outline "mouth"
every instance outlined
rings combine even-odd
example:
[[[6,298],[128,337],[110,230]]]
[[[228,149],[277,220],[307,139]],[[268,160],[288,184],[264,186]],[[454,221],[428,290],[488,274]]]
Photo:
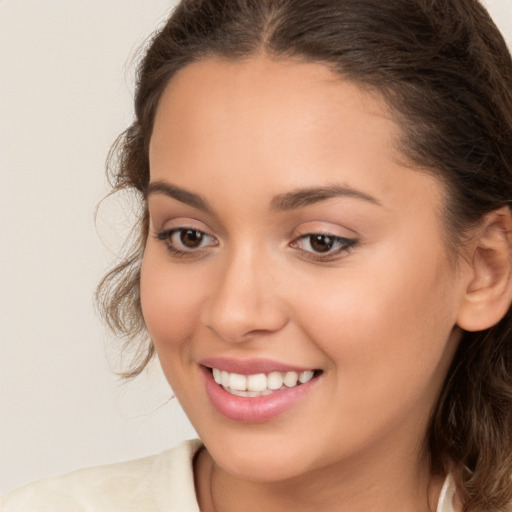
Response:
[[[247,423],[259,423],[268,421],[295,407],[298,403],[302,403],[321,379],[323,371],[318,369],[293,367],[288,365],[267,361],[236,361],[229,359],[217,358],[201,362],[200,367],[205,380],[206,391],[212,405],[221,415],[233,421]]]
[[[215,382],[221,386],[224,391],[236,396],[254,398],[256,397],[267,396],[277,391],[284,391],[307,383],[320,374],[320,370],[289,371],[285,372],[278,371],[274,371],[267,373],[257,373],[245,375],[231,372],[213,367],[208,368],[212,375]]]

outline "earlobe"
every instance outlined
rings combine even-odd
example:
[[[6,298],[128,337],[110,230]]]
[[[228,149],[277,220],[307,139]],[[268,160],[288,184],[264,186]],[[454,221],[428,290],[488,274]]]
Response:
[[[459,312],[457,322],[458,326],[467,331],[478,331],[487,329],[498,323],[505,315],[510,307],[512,300],[512,213],[508,207],[504,207],[485,216],[483,221],[475,231],[471,244],[471,252],[468,263],[470,267],[469,277]]]

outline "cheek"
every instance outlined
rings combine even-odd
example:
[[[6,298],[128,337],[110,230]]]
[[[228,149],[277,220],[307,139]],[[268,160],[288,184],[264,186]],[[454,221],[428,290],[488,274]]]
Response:
[[[186,346],[186,341],[191,338],[197,326],[198,309],[202,298],[198,294],[198,286],[190,286],[198,277],[182,271],[172,271],[173,266],[153,250],[147,249],[142,263],[140,288],[142,312],[148,330],[159,356],[165,353],[179,350]],[[160,357],[163,363],[167,358]]]
[[[364,279],[347,280],[341,292],[320,296],[309,295],[308,305],[304,304],[302,318],[310,317],[307,325],[303,323],[302,329],[307,330],[308,338],[327,356],[332,393],[338,404],[325,419],[325,428],[335,431],[343,426],[349,438],[361,439],[365,436],[378,436],[385,432],[401,431],[408,424],[412,430],[422,429],[432,408],[444,379],[456,345],[448,343],[452,328],[446,314],[435,301],[440,292],[438,283],[411,288],[408,279],[388,279],[367,273]]]
[[[308,294],[300,303],[297,317],[302,319],[302,329],[329,358],[339,380],[348,394],[374,402],[378,406],[385,393],[390,396],[403,394],[407,388],[412,394],[435,388],[443,377],[452,349],[448,342],[455,322],[456,296],[450,285],[452,272],[447,266],[442,251],[424,249],[420,259],[414,246],[400,257],[396,253],[375,255],[377,261],[369,260],[362,265],[341,269],[337,279],[317,279],[316,286],[307,286]]]

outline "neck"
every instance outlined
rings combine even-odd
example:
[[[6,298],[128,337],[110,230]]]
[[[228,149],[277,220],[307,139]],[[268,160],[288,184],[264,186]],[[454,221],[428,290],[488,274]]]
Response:
[[[409,457],[405,454],[390,453],[385,460],[373,453],[365,460],[359,456],[357,461],[346,461],[343,465],[339,464],[313,471],[299,477],[277,482],[259,482],[243,480],[226,472],[214,462],[207,451],[203,450],[197,457],[195,469],[197,493],[200,509],[205,512],[232,512],[242,510],[246,512],[259,512],[263,509],[277,512],[293,510],[297,512],[316,510],[324,512],[381,512],[385,511],[402,512],[435,512],[444,477],[432,477],[429,470],[428,457]]]

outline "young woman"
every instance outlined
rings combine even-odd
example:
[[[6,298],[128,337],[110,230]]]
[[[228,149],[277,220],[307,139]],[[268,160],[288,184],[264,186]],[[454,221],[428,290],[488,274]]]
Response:
[[[126,376],[137,376],[156,352],[172,389],[201,438],[163,454],[118,465],[86,470],[29,486],[4,499],[2,510],[273,511],[511,511],[512,493],[512,342],[510,306],[512,299],[512,61],[505,42],[477,0],[184,0],[152,41],[139,68],[135,121],[120,139],[113,156],[115,189],[137,189],[141,202],[140,239],[124,262],[103,280],[99,296],[109,325],[140,350]]]

